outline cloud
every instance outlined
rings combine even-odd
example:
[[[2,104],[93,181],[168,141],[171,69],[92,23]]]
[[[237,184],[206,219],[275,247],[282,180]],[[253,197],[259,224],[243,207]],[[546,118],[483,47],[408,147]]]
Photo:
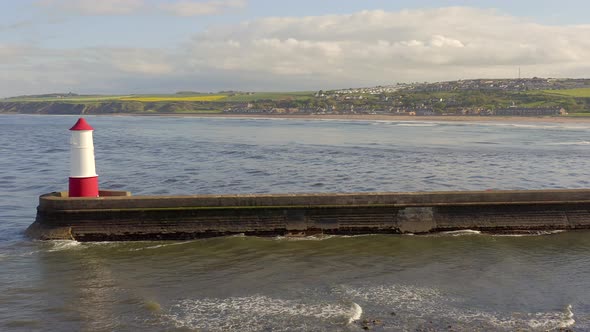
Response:
[[[9,65],[20,64],[22,61],[21,57],[27,54],[32,53],[30,47],[22,45],[8,44],[4,44],[0,43],[0,67]]]
[[[351,85],[367,82],[382,83],[401,81],[452,79],[481,76],[486,77],[513,77],[517,67],[523,67],[523,72],[539,76],[553,75],[577,66],[590,57],[590,41],[579,37],[590,33],[590,26],[555,26],[543,25],[502,14],[497,11],[460,7],[435,9],[407,10],[396,12],[364,11],[348,15],[332,15],[309,17],[275,17],[256,20],[229,27],[213,29],[196,36],[192,42],[192,63],[195,68],[207,67],[229,72],[241,70],[262,73],[276,79],[302,79],[314,76],[322,77],[326,84],[341,82]],[[590,74],[586,70],[578,75]]]
[[[200,2],[190,1],[182,1],[163,4],[159,6],[159,8],[175,16],[186,16],[188,17],[193,16],[210,15],[219,13],[228,9],[245,7],[246,3],[245,0],[219,0],[217,1]]]
[[[161,13],[170,15],[187,17],[217,14],[230,9],[240,8],[246,6],[246,0],[224,0],[202,1],[193,1],[185,0],[168,2],[159,4],[145,0],[40,0],[35,3],[41,7],[46,9],[68,14],[79,15],[97,16],[108,15],[138,15],[152,13]]]
[[[35,20],[21,20],[16,22],[7,24],[0,24],[0,32],[8,30],[19,30],[25,28],[31,27],[37,23]]]
[[[0,44],[0,71],[3,75],[0,85],[0,97],[36,93],[70,91],[92,93],[107,93],[172,91],[162,87],[161,82],[168,79],[173,80],[179,77],[175,67],[176,59],[166,51],[154,49],[120,48],[48,49],[23,45],[12,45]],[[171,87],[179,87],[171,83]]]
[[[175,70],[174,59],[169,55],[162,51],[154,50],[147,52],[145,50],[135,49],[110,49],[102,52],[102,58],[104,63],[112,64],[113,68],[125,73],[138,76],[151,76],[170,75],[174,74]]]
[[[53,9],[64,13],[84,15],[123,15],[136,13],[145,6],[144,0],[41,0],[36,3],[39,6],[49,9]]]
[[[349,14],[302,17],[272,17],[212,28],[196,34],[189,40],[173,49],[109,48],[54,50],[0,44],[0,70],[3,74],[0,89],[4,95],[29,93],[41,86],[50,91],[77,91],[115,93],[171,91],[184,89],[208,91],[226,89],[257,90],[303,90],[388,84],[399,82],[452,80],[457,79],[515,77],[520,66],[523,76],[556,77],[590,77],[590,39],[580,37],[590,35],[590,25],[545,25],[495,11],[461,7],[389,12],[377,10]],[[32,89],[22,91],[24,84],[14,84],[15,79],[28,83]]]

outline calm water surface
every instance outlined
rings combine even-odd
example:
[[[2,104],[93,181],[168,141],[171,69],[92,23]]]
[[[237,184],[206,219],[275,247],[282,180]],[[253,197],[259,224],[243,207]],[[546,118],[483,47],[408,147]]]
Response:
[[[376,331],[439,331],[590,330],[590,232],[568,232],[539,236],[492,236],[469,233],[460,235],[406,236],[311,237],[302,239],[233,237],[180,242],[80,243],[69,241],[39,242],[25,239],[22,232],[34,219],[38,194],[67,189],[69,128],[77,117],[2,115],[0,123],[0,331],[228,331],[361,331],[365,325]],[[163,117],[87,117],[95,130],[96,158],[101,187],[128,190],[138,194],[399,191],[570,188],[590,188],[590,124],[493,124],[417,122],[279,120]]]

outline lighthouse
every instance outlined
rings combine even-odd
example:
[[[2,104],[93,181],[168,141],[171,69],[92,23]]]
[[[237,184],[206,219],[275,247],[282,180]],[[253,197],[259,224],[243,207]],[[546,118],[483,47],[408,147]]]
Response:
[[[69,197],[99,197],[98,182],[98,175],[96,175],[93,140],[93,128],[88,124],[84,118],[79,118],[75,125],[70,129],[71,133],[71,138],[70,145],[71,149],[70,158],[71,162],[70,166],[69,189]]]

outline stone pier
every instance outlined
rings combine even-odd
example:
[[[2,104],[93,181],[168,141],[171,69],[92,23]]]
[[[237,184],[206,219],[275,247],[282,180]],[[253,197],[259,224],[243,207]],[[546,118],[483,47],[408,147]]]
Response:
[[[30,237],[44,240],[65,239],[90,241],[177,240],[240,234],[262,236],[297,236],[317,234],[337,234],[348,235],[385,233],[396,234],[412,233],[417,234],[469,229],[492,233],[503,232],[530,232],[552,230],[590,229],[590,189],[576,190],[480,191],[420,192],[403,192],[292,194],[199,195],[183,196],[134,196],[124,191],[101,191],[98,197],[68,197],[68,192],[56,192],[40,196],[36,220],[26,231]]]

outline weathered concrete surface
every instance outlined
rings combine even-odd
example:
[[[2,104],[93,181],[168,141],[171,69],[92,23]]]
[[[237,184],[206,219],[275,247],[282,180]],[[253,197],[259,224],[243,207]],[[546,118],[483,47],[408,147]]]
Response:
[[[81,241],[184,239],[240,234],[253,235],[354,234],[381,233],[422,233],[470,229],[492,232],[568,229],[590,229],[590,190],[535,190],[531,191],[498,191],[316,194],[205,195],[183,196],[132,196],[126,191],[101,191],[99,198],[69,198],[65,192],[47,194],[40,197],[36,222],[26,231],[30,237],[42,239],[75,239]]]

